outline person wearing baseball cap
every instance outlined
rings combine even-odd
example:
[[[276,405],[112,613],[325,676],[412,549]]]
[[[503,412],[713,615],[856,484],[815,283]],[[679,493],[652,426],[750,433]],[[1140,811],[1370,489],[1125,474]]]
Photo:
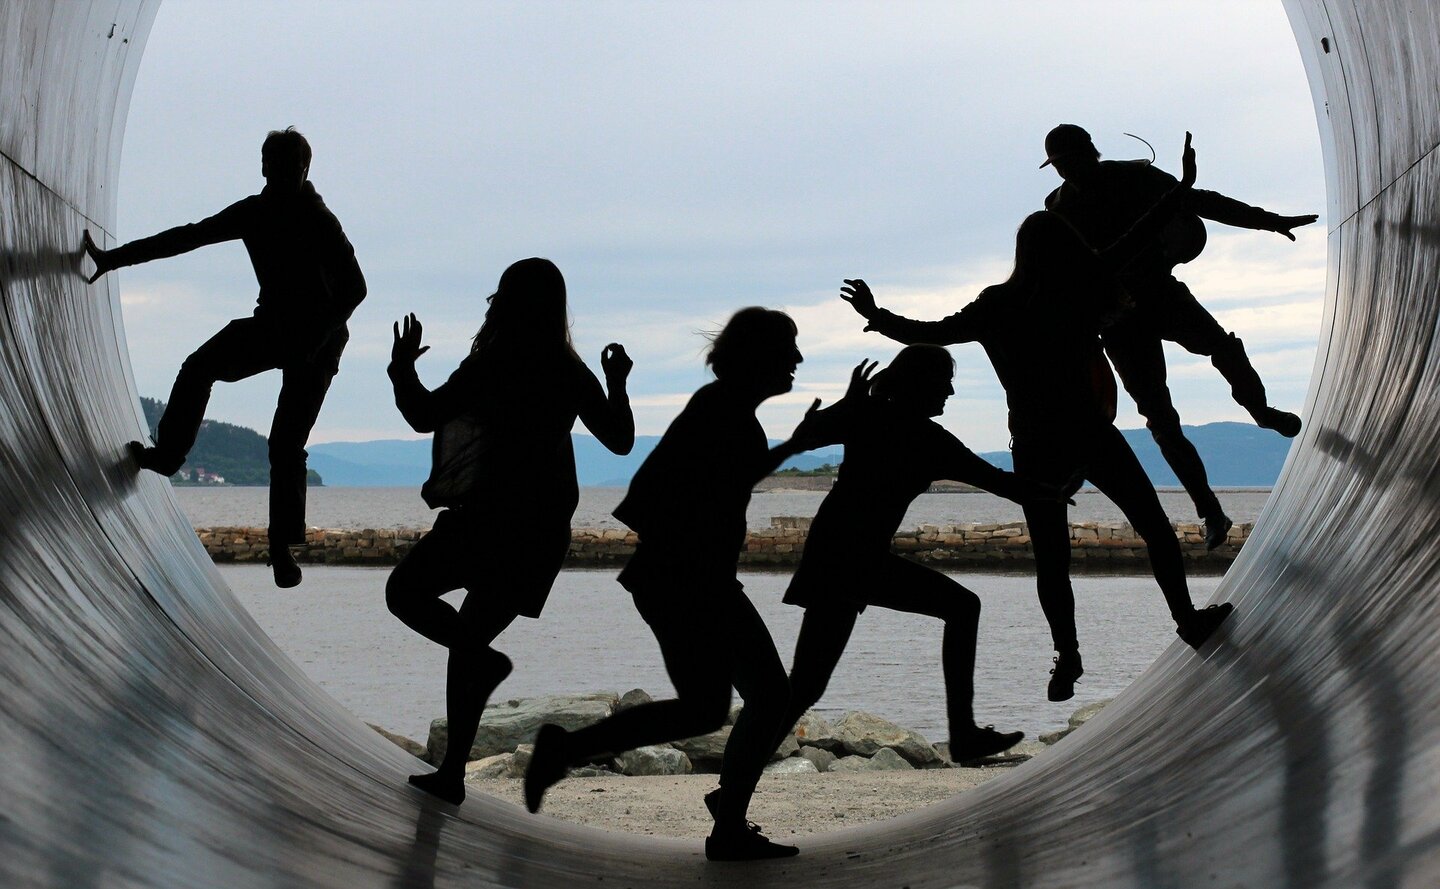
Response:
[[[1316,215],[1283,216],[1208,190],[1191,188],[1180,211],[1118,276],[1133,305],[1103,332],[1105,350],[1165,458],[1190,495],[1206,527],[1206,547],[1213,549],[1223,543],[1232,524],[1211,488],[1200,454],[1185,436],[1168,388],[1162,340],[1174,342],[1194,354],[1205,355],[1230,385],[1233,399],[1248,411],[1257,424],[1293,438],[1302,428],[1298,415],[1269,406],[1264,385],[1236,335],[1224,329],[1173,274],[1173,267],[1198,256],[1207,240],[1202,218],[1238,227],[1277,232],[1294,241],[1291,229],[1316,222]],[[1051,166],[1064,181],[1047,198],[1044,205],[1070,223],[1093,250],[1114,243],[1165,194],[1174,188],[1177,179],[1146,161],[1103,161],[1087,130],[1069,123],[1056,126],[1045,136],[1046,157],[1040,168]]]

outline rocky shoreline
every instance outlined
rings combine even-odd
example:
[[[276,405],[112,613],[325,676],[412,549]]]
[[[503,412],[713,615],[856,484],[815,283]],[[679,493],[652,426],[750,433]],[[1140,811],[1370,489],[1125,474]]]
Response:
[[[968,763],[951,763],[947,742],[932,743],[918,732],[861,711],[849,711],[832,723],[808,711],[772,756],[765,774],[784,775],[905,771],[1018,764],[1038,754],[1097,714],[1108,701],[1080,707],[1070,718],[1066,729],[1023,742],[1002,755]],[[535,735],[542,724],[553,723],[573,732],[617,712],[652,700],[644,690],[635,689],[622,694],[610,692],[545,696],[496,702],[487,708],[468,756],[466,782],[521,778],[529,763]],[[707,735],[605,756],[570,770],[569,778],[669,776],[718,773],[724,748],[740,708],[737,704],[724,726]],[[371,726],[418,759],[434,764],[444,757],[448,742],[448,722],[443,718],[433,720],[425,744]]]
[[[892,551],[928,565],[969,569],[1022,568],[1034,558],[1025,522],[927,525],[895,534]],[[394,565],[428,529],[309,529],[304,546],[295,549],[299,562],[310,564],[353,565]],[[1149,571],[1147,549],[1127,522],[1077,522],[1069,526],[1073,563],[1076,569]],[[750,530],[739,563],[751,567],[780,567],[797,565],[810,527],[810,517],[773,517],[769,528]],[[567,567],[619,566],[635,551],[636,533],[622,528],[592,529],[576,528],[572,532]],[[1177,521],[1172,526],[1191,570],[1224,572],[1243,546],[1254,523],[1236,523],[1225,543],[1213,551],[1205,551],[1203,525]],[[214,562],[261,562],[269,555],[266,530],[254,527],[196,528],[200,541]]]

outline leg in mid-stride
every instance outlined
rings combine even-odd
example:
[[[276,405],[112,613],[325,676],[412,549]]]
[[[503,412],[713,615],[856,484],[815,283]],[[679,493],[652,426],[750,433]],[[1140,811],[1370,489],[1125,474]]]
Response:
[[[705,847],[710,860],[749,860],[797,855],[798,848],[772,842],[745,819],[749,804],[788,708],[789,696],[785,671],[767,628],[747,597],[738,590],[718,594],[703,607],[679,610],[659,596],[636,594],[636,603],[655,634],[678,697],[630,708],[573,733],[551,724],[541,729],[525,780],[526,806],[533,812],[540,808],[545,791],[564,776],[567,766],[600,752],[623,750],[709,733],[719,728],[728,716],[732,684],[744,701],[723,754],[719,791],[705,800],[716,820]]]
[[[490,644],[518,615],[513,609],[500,608],[469,589],[458,611],[440,597],[445,593],[461,588],[474,573],[473,554],[462,522],[445,521],[445,512],[431,533],[420,539],[389,577],[386,593],[389,610],[414,631],[449,650],[446,680],[447,747],[435,771],[409,777],[410,784],[456,806],[465,798],[464,771],[485,705],[493,692],[512,670],[510,659],[495,649]]]

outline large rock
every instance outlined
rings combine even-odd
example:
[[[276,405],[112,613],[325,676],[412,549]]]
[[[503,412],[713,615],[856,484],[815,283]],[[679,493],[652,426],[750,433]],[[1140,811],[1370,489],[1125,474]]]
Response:
[[[1083,706],[1075,711],[1069,718],[1068,723],[1071,730],[1076,729],[1095,716],[1114,699],[1107,699]]]
[[[836,755],[828,750],[818,747],[802,746],[799,751],[798,756],[811,762],[816,768],[818,772],[827,772],[838,759]]]
[[[819,770],[814,763],[803,757],[792,757],[767,764],[762,771],[766,774],[795,775],[793,774],[817,774]]]
[[[905,770],[912,770],[913,766],[892,748],[880,748],[873,757],[854,755],[842,757],[832,764],[829,771],[838,772]]]
[[[622,774],[632,776],[661,776],[690,774],[693,770],[693,766],[688,756],[681,751],[670,746],[647,746],[624,752],[616,758],[616,764]]]
[[[469,762],[465,767],[465,780],[470,781],[516,777],[512,766],[514,758],[514,753],[501,753]]]
[[[637,688],[626,692],[620,697],[615,709],[616,713],[643,704],[651,703],[653,699],[647,692],[642,689]]]
[[[1051,732],[1042,733],[1038,737],[1038,741],[1046,745],[1053,745],[1071,733],[1075,729],[1067,727],[1067,728]]]
[[[723,757],[723,752],[732,731],[732,726],[726,725],[711,733],[673,742],[673,746],[687,755],[693,763],[718,763]]]
[[[412,755],[422,760],[427,760],[427,750],[425,746],[407,737],[390,732],[380,726],[367,723],[374,731]]]
[[[868,713],[854,711],[845,714],[834,726],[836,733],[848,753],[872,757],[882,749],[893,749],[909,763],[916,766],[931,766],[941,761],[933,746],[920,734]]]
[[[806,711],[798,721],[794,729],[794,736],[802,747],[813,747],[835,752],[843,750],[844,744],[831,723],[817,715],[812,711]]]
[[[571,731],[590,725],[611,714],[619,699],[615,693],[592,693],[576,695],[551,695],[492,704],[484,713],[468,758],[474,760],[513,750],[521,744],[532,743],[541,724],[553,723]],[[448,721],[442,718],[432,722],[427,746],[430,762],[440,762],[448,745]]]
[[[786,735],[776,750],[771,754],[771,761],[775,761],[793,757],[800,752],[800,745],[793,735]]]

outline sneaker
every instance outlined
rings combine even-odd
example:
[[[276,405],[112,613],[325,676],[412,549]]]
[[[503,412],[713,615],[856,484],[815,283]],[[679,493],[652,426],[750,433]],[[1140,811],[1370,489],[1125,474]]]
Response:
[[[1196,610],[1177,628],[1177,635],[1187,644],[1196,649],[1200,648],[1233,611],[1233,606],[1229,603],[1221,603]]]
[[[127,451],[141,469],[155,472],[168,478],[178,472],[184,461],[183,457],[179,460],[163,456],[156,447],[143,445],[140,441],[131,441],[126,446]]]
[[[705,795],[703,800],[707,810],[713,820],[718,820],[718,809],[719,801],[722,789],[718,787]],[[747,830],[757,833],[760,833],[762,829],[759,825],[751,821],[745,822]]]
[[[1084,673],[1079,651],[1061,652],[1054,660],[1055,666],[1050,672],[1051,676],[1047,690],[1048,701],[1059,702],[1071,699],[1074,695],[1074,684]]]
[[[407,780],[409,784],[445,802],[458,806],[464,801],[466,794],[463,778],[455,779],[444,776],[437,772],[432,772],[410,776]]]
[[[302,570],[288,546],[272,546],[268,562],[273,572],[275,585],[279,588],[286,589],[298,586],[302,580]]]
[[[1215,549],[1226,542],[1228,532],[1233,526],[1232,520],[1222,513],[1205,518],[1205,542],[1207,551]]]
[[[1278,409],[1267,405],[1249,410],[1258,427],[1271,429],[1288,438],[1295,438],[1299,433],[1302,426],[1302,421],[1296,414]]]
[[[539,812],[545,792],[565,776],[567,763],[565,752],[565,738],[568,733],[560,726],[546,723],[537,732],[531,760],[524,777],[524,792],[526,808],[532,813]]]
[[[957,763],[981,759],[999,754],[1019,743],[1025,737],[1022,731],[1006,732],[997,732],[992,724],[982,727],[975,726],[958,736],[951,735],[949,751],[951,761]]]
[[[740,861],[785,858],[799,854],[798,847],[776,843],[768,839],[754,825],[724,829],[717,828],[705,841],[706,859],[713,861]]]

